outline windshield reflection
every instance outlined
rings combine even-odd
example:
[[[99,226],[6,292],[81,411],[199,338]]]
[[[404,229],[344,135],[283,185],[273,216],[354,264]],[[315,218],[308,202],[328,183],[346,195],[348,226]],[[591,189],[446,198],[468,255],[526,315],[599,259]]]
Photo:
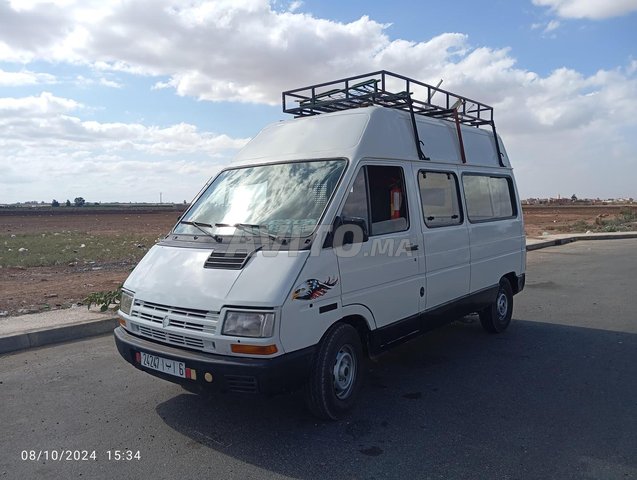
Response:
[[[264,229],[267,233],[280,237],[291,236],[307,236],[313,232],[336,187],[346,164],[346,160],[330,160],[328,161],[308,161],[280,164],[272,164],[228,170],[221,173],[198,199],[182,219],[184,223],[180,223],[174,228],[174,233],[200,235],[201,231],[192,222],[200,225],[207,224],[216,233],[222,235],[231,235],[236,232],[234,227],[226,226],[215,226],[215,224],[233,225],[240,224],[257,226]]]

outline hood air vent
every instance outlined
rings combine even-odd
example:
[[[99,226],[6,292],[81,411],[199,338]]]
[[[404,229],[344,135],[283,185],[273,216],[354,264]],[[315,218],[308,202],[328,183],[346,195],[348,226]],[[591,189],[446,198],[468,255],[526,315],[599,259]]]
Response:
[[[204,268],[223,269],[227,269],[238,270],[243,268],[249,257],[248,253],[244,251],[244,252],[237,251],[233,252],[217,252],[213,251],[204,264]]]

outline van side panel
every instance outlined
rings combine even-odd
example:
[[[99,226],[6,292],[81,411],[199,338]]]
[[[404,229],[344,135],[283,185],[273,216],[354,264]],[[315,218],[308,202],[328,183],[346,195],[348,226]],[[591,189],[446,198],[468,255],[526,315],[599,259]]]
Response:
[[[474,224],[470,225],[471,273],[471,293],[497,284],[502,276],[510,272],[520,273],[520,258],[523,254],[524,244],[524,237],[519,236],[521,219],[517,218]]]
[[[461,224],[437,227],[428,227],[422,219],[430,213],[424,212],[421,195],[417,196],[420,224],[423,237],[423,242],[426,283],[426,294],[421,303],[421,311],[428,310],[467,295],[470,291],[470,258],[469,235],[466,216]],[[447,165],[424,165],[420,162],[413,162],[413,178],[417,179],[420,172],[424,171],[453,174],[455,179],[459,178],[457,169]]]
[[[426,279],[426,309],[430,309],[468,294],[470,287],[470,258],[469,235],[465,224],[437,229],[424,230],[425,259],[427,268]]]
[[[480,169],[472,166],[462,173],[462,197],[468,221],[471,259],[470,292],[475,292],[497,285],[502,277],[512,272],[520,276],[525,249],[525,240],[522,215],[514,178],[510,169]]]

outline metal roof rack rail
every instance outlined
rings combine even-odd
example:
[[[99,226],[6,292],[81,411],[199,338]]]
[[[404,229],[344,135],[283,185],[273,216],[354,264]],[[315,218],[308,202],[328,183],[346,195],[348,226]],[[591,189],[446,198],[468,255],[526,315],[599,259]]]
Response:
[[[488,126],[493,132],[496,151],[500,165],[504,166],[497,136],[492,107],[485,104],[422,82],[389,71],[382,70],[374,72],[281,92],[283,112],[293,114],[296,118],[374,105],[406,111],[410,113],[419,159],[428,159],[422,151],[415,120],[415,115],[419,115],[451,121],[456,124],[462,161],[466,162],[460,125],[476,127]]]

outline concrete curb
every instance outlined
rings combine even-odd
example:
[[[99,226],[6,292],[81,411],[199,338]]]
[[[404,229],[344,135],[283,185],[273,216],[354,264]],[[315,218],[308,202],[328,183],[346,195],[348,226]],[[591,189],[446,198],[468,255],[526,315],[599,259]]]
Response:
[[[100,335],[112,332],[118,324],[118,319],[115,317],[93,321],[87,321],[79,323],[46,329],[35,330],[29,331],[15,335],[0,337],[0,354],[2,354],[48,345]]]
[[[637,238],[637,232],[627,232],[625,233],[593,234],[583,234],[566,237],[555,238],[555,239],[540,240],[526,246],[526,251],[531,251],[548,247],[562,245],[582,240],[604,240],[627,239]]]

